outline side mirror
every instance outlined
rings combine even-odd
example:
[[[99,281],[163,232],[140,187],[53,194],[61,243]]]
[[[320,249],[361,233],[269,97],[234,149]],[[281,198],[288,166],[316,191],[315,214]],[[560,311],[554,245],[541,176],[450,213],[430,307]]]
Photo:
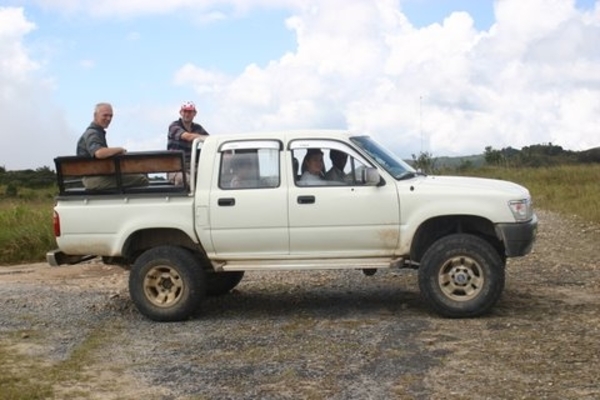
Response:
[[[372,167],[366,167],[360,171],[361,175],[360,178],[360,182],[361,182],[368,186],[377,186],[380,182],[380,176],[377,169]]]

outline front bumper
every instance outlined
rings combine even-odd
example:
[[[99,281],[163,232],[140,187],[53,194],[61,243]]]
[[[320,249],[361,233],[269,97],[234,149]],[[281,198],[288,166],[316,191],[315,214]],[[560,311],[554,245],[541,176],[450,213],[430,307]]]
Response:
[[[498,237],[503,241],[505,248],[505,253],[507,257],[516,257],[523,256],[531,252],[537,234],[538,218],[534,213],[532,219],[526,222],[520,223],[503,223],[495,225]]]

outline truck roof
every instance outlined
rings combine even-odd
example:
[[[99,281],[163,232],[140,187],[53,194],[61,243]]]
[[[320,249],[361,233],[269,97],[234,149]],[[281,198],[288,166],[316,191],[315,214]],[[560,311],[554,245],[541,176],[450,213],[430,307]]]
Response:
[[[297,139],[348,139],[349,137],[361,135],[361,133],[353,132],[347,130],[335,129],[295,129],[291,130],[265,131],[257,131],[237,133],[219,134],[209,136],[209,138],[216,137],[220,141],[246,139],[250,140],[265,139],[276,139],[286,141]]]

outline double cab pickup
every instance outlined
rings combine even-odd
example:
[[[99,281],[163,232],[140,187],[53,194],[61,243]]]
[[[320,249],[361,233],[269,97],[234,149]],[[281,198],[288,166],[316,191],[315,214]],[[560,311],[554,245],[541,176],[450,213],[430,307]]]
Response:
[[[194,141],[191,165],[187,171],[182,152],[166,151],[130,153],[102,160],[68,156],[55,158],[59,191],[54,210],[54,230],[58,248],[47,254],[50,265],[76,263],[94,256],[129,269],[129,293],[134,304],[143,315],[155,321],[186,320],[198,312],[204,297],[226,294],[242,281],[245,271],[276,270],[354,269],[371,275],[380,269],[409,268],[416,270],[420,294],[433,312],[445,317],[475,317],[489,312],[503,293],[507,258],[528,255],[535,241],[537,221],[528,189],[507,181],[465,177],[430,176],[417,171],[369,136],[340,131],[312,130],[208,136],[204,142]],[[80,185],[83,176],[114,176],[115,186],[104,190],[90,190]],[[142,187],[123,187],[121,176],[141,173],[148,175],[150,184]],[[322,169],[305,181],[310,155],[320,154]],[[336,155],[344,160],[335,180],[327,177]],[[168,177],[179,172],[190,177],[179,186],[171,184]]]

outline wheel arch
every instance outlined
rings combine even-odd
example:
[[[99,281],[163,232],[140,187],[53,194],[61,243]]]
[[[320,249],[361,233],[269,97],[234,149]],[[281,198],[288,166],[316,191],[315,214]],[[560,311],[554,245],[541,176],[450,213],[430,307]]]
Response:
[[[435,242],[441,238],[451,234],[460,233],[468,233],[480,237],[492,245],[504,262],[506,260],[505,251],[503,243],[497,238],[494,225],[490,220],[482,217],[470,215],[449,215],[447,216],[440,216],[429,219],[423,222],[416,231],[411,244],[410,256],[411,260],[418,263],[422,258],[427,249]]]
[[[125,242],[123,248],[123,257],[131,262],[135,261],[136,258],[145,251],[151,248],[161,246],[173,246],[182,247],[202,256],[206,260],[206,254],[201,244],[195,242],[183,231],[173,228],[153,228],[139,230],[130,235]]]

